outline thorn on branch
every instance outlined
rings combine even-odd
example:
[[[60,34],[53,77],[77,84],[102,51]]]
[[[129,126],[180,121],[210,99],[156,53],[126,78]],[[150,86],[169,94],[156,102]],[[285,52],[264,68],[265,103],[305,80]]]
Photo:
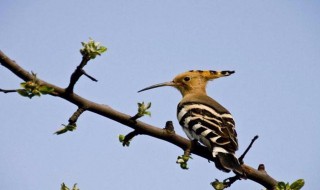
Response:
[[[170,134],[174,134],[175,132],[174,127],[172,121],[167,121],[165,125],[165,126],[164,130],[168,133]]]
[[[258,135],[256,135],[251,141],[251,142],[244,152],[239,158],[238,161],[239,159],[240,164],[243,164],[244,162],[244,160],[243,162],[244,158],[248,152],[251,148],[254,142],[258,139]]]
[[[259,164],[258,169],[258,171],[265,172],[266,173],[264,164]]]
[[[128,134],[124,136],[125,135],[119,135],[119,140],[125,148],[126,145],[127,146],[131,145],[130,144],[130,141],[136,136],[140,134],[142,134],[136,130],[133,131]]]
[[[83,70],[82,71],[83,75],[84,75],[90,79],[95,82],[98,82],[98,80],[88,74]]]

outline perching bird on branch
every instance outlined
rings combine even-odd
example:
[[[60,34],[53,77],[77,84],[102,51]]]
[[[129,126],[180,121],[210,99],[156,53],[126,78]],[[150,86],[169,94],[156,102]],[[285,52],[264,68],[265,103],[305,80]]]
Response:
[[[174,87],[180,91],[183,97],[177,108],[177,118],[184,131],[190,140],[197,140],[210,149],[217,168],[223,171],[228,172],[232,171],[242,176],[243,172],[241,166],[238,160],[235,156],[235,152],[238,148],[237,134],[235,130],[235,123],[232,116],[229,111],[213,99],[207,95],[206,90],[207,82],[216,78],[228,76],[234,73],[234,71],[192,70],[178,75],[171,81],[150,86],[139,91],[139,92],[163,86],[170,86]]]

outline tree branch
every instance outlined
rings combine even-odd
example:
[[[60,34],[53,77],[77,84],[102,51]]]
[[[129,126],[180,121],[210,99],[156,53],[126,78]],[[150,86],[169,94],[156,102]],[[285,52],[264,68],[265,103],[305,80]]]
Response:
[[[0,87],[0,92],[7,93],[17,92],[16,88],[15,90],[9,90],[1,89]]]
[[[83,107],[79,107],[69,119],[68,122],[69,120],[69,124],[75,124],[80,116],[86,109]]]
[[[72,74],[70,78],[70,82],[67,88],[66,87],[66,91],[69,93],[72,93],[75,85],[76,83],[84,73],[87,77],[88,76],[83,69],[84,66],[90,61],[90,57],[86,56],[83,56],[82,59],[81,63],[79,65]],[[89,78],[91,77],[92,79],[91,75]]]
[[[66,89],[60,87],[42,80],[38,79],[40,85],[43,85],[54,88],[54,92],[49,94],[51,95],[59,97],[66,100],[75,105],[81,108],[85,107],[87,111],[89,111],[113,120],[136,130],[150,136],[166,141],[179,147],[185,150],[192,146],[191,154],[192,153],[208,160],[213,160],[211,153],[207,148],[199,144],[195,144],[191,145],[189,140],[176,134],[177,133],[168,132],[168,130],[156,127],[138,120],[136,121],[132,120],[130,115],[125,114],[113,109],[106,105],[96,103],[86,99],[80,96],[75,93],[68,93]],[[244,164],[242,166],[247,178],[258,183],[262,185],[266,188],[270,190],[274,189],[274,188],[277,183],[277,181],[270,176],[263,170],[258,170],[248,165]],[[25,70],[8,57],[0,50],[0,63],[9,70],[24,81],[32,80],[33,75]],[[71,90],[73,85],[69,84]]]

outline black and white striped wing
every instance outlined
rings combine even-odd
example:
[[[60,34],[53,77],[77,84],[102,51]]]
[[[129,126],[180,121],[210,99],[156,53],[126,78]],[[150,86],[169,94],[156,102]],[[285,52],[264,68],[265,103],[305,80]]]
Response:
[[[232,116],[229,112],[221,112],[217,111],[214,107],[210,106],[200,103],[189,102],[187,103],[182,103],[178,105],[177,116],[180,124],[187,135],[191,140],[196,139],[206,146],[212,150],[214,148],[221,148],[228,152],[234,153],[238,149],[237,134],[235,130],[235,123]]]

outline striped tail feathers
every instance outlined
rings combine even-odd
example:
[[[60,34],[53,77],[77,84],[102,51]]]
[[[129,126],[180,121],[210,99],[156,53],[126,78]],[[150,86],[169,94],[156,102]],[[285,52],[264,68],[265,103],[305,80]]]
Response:
[[[228,172],[232,171],[237,174],[243,176],[244,174],[244,172],[238,160],[233,153],[230,153],[224,150],[225,151],[213,151],[213,156],[215,159],[215,164],[218,169],[228,173]],[[216,148],[218,148],[217,146]]]

